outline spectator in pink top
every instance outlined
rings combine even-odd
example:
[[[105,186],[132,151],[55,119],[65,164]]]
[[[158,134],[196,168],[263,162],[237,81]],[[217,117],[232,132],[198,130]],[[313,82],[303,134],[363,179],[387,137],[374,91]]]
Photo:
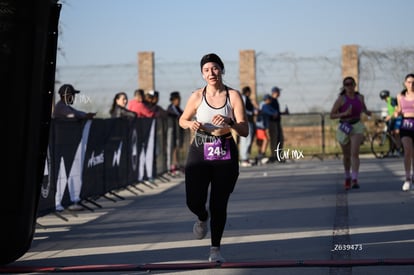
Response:
[[[128,109],[136,113],[138,118],[139,117],[146,117],[150,118],[155,117],[155,113],[145,104],[144,99],[144,90],[140,89],[138,89],[134,91],[134,98],[128,102]]]

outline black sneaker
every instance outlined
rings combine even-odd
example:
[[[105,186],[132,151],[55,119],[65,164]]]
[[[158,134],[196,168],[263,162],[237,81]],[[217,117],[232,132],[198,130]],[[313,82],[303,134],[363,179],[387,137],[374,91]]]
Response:
[[[352,181],[352,188],[355,189],[359,189],[360,187],[356,179],[355,179],[353,180]]]

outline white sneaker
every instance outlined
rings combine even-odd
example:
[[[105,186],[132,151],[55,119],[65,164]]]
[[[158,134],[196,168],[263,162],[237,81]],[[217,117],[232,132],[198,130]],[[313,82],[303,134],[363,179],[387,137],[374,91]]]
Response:
[[[402,188],[403,191],[409,191],[411,188],[411,182],[407,180],[406,180],[403,185]]]
[[[261,164],[267,164],[269,162],[269,158],[268,157],[264,157],[260,160]]]
[[[225,259],[221,256],[220,249],[219,247],[211,247],[210,249],[209,262],[212,262],[221,263],[225,262]]]
[[[197,240],[198,239],[203,239],[207,234],[208,230],[207,221],[196,221],[193,227],[193,233]]]
[[[250,162],[246,161],[242,161],[240,165],[243,167],[251,167],[252,165]]]

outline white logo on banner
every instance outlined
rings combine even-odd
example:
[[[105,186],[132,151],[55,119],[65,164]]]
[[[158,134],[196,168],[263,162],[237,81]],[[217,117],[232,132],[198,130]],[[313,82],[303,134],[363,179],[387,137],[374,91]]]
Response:
[[[58,179],[56,189],[55,201],[56,209],[62,208],[61,203],[65,189],[68,184],[69,195],[72,202],[80,202],[80,195],[82,184],[82,175],[84,159],[88,140],[90,127],[93,120],[89,120],[85,123],[82,134],[82,137],[78,146],[76,152],[71,168],[70,172],[68,177],[66,177],[66,169],[64,163],[63,157],[62,156],[58,174]]]
[[[51,177],[49,172],[50,168],[50,152],[48,147],[47,150],[47,156],[45,162],[44,172],[44,176],[47,176],[48,178],[47,182],[45,184],[43,181],[41,188],[41,195],[43,198],[47,198],[49,196],[51,183]]]
[[[152,177],[153,171],[153,167],[155,139],[155,120],[153,120],[151,126],[151,128],[149,132],[149,137],[146,145],[144,142],[142,145],[140,157],[140,163],[138,174],[138,181],[139,181],[143,180],[144,174],[144,168],[147,173],[147,176]]]
[[[120,161],[122,149],[123,142],[121,141],[117,150],[115,151],[114,152],[112,164],[113,167],[118,166],[120,166]]]
[[[56,185],[55,204],[57,210],[58,210],[63,208],[61,204],[62,199],[63,197],[67,182],[66,170],[63,157],[62,157],[60,161],[59,169],[58,172],[58,176]]]
[[[95,152],[93,151],[89,160],[88,161],[88,168],[90,168],[104,163],[104,151],[102,151],[99,155],[95,156]]]
[[[135,126],[133,129],[131,140],[131,147],[132,145],[131,152],[131,161],[133,170],[134,172],[137,168],[138,156],[137,150],[138,152],[137,145],[137,134]]]

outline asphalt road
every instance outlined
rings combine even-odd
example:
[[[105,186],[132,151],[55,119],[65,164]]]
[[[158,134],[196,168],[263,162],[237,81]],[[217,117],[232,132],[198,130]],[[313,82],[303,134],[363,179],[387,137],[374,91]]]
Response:
[[[182,176],[156,181],[155,185],[136,185],[140,190],[132,188],[118,192],[116,196],[110,194],[97,200],[99,206],[89,203],[85,203],[90,209],[74,212],[66,211],[61,214],[66,220],[53,214],[38,219],[39,225],[31,248],[22,258],[0,270],[4,273],[37,274],[60,272],[67,274],[87,273],[92,274],[206,274],[364,274],[414,274],[414,191],[403,192],[401,188],[404,176],[402,158],[381,159],[361,158],[360,189],[343,191],[342,161],[338,159],[306,159],[290,160],[283,164],[271,164],[241,168],[239,180],[229,202],[227,223],[222,242],[222,253],[228,262],[218,265],[207,263],[210,234],[203,240],[195,240],[191,232],[195,218],[185,206],[185,191]]]

